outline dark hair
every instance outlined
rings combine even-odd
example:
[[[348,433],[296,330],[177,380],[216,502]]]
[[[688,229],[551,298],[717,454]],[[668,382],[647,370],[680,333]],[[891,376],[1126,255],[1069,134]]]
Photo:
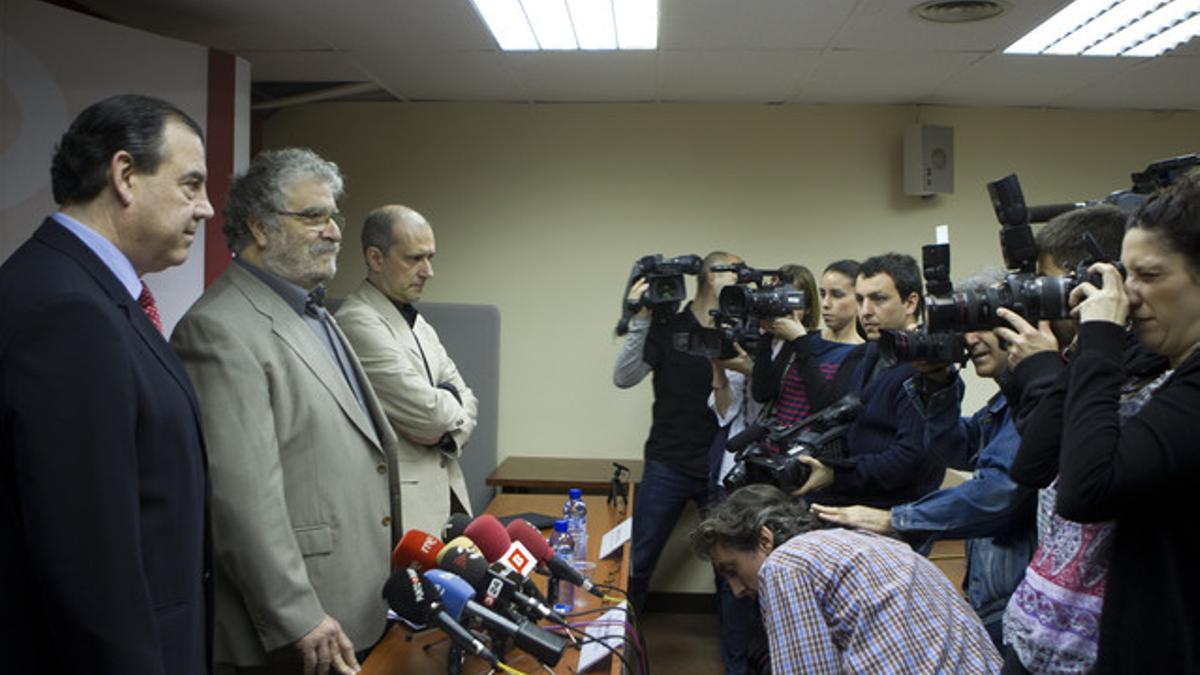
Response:
[[[919,318],[923,310],[922,285],[921,271],[915,259],[909,255],[892,252],[868,258],[861,264],[858,275],[867,278],[873,277],[881,273],[887,274],[892,280],[902,301],[906,301],[911,294],[916,293],[918,297],[918,302],[915,315]]]
[[[368,248],[374,247],[386,254],[388,250],[396,240],[394,227],[396,220],[394,210],[388,207],[381,207],[370,212],[364,221],[361,238],[364,255]]]
[[[1090,233],[1096,240],[1107,259],[1114,260],[1119,259],[1122,241],[1128,220],[1127,215],[1115,205],[1101,204],[1065,212],[1053,218],[1036,232],[1035,241],[1039,254],[1048,256],[1057,265],[1066,270],[1072,270],[1081,263],[1095,257],[1084,241],[1084,234]]]
[[[713,251],[704,257],[702,263],[698,279],[699,288],[706,288],[708,285],[708,274],[713,266],[724,264],[731,263],[739,259],[738,256],[724,251]]]
[[[811,332],[818,329],[820,320],[819,297],[816,282],[810,270],[806,266],[795,264],[788,264],[779,269],[785,275],[791,277],[793,286],[804,293],[808,304],[802,323],[806,330]]]
[[[1169,189],[1151,196],[1140,209],[1135,220],[1135,226],[1158,234],[1170,248],[1184,256],[1191,268],[1190,272],[1193,278],[1200,278],[1200,174],[1180,177]]]
[[[726,500],[715,507],[689,536],[693,553],[707,560],[714,545],[720,544],[739,551],[749,551],[757,547],[761,531],[764,526],[772,532],[776,549],[794,536],[819,528],[819,523],[804,503],[795,501],[775,486],[766,484],[753,484],[734,491]]]
[[[322,158],[311,150],[301,148],[262,151],[254,158],[246,172],[236,177],[231,184],[224,209],[223,232],[230,250],[239,251],[251,240],[249,221],[256,218],[273,230],[278,227],[276,212],[284,209],[284,190],[295,181],[306,178],[314,178],[328,185],[335,200],[342,196],[344,181],[337,165]]]
[[[88,202],[101,193],[107,181],[109,164],[114,154],[123,150],[131,154],[135,170],[147,174],[155,174],[162,160],[163,132],[168,119],[175,119],[189,127],[203,142],[203,131],[193,119],[177,107],[161,99],[141,95],[125,94],[106,98],[84,109],[75,119],[56,145],[51,166],[52,195],[59,206]]]
[[[823,274],[830,272],[835,272],[847,277],[854,283],[860,271],[861,266],[858,261],[851,259],[841,259],[831,263],[824,269]]]

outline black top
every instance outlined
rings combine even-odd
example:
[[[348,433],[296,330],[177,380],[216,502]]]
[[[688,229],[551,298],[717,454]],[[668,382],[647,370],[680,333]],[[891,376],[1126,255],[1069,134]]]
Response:
[[[652,426],[645,447],[645,459],[664,463],[692,477],[703,478],[709,474],[708,452],[718,428],[716,418],[707,404],[712,378],[711,364],[706,358],[690,355],[673,348],[673,334],[686,332],[699,325],[688,304],[683,310],[662,322],[655,321],[650,326],[643,352],[643,359],[653,370],[654,403],[652,409]]]
[[[1120,326],[1105,322],[1089,322],[1080,326],[1080,350],[1069,370],[1064,410],[1057,508],[1063,517],[1083,523],[1116,519],[1116,531],[1102,614],[1097,672],[1200,673],[1200,576],[1195,572],[1200,561],[1200,538],[1195,537],[1195,491],[1200,482],[1200,447],[1196,440],[1195,420],[1200,408],[1200,352],[1185,360],[1136,415],[1121,424],[1118,419],[1119,389],[1129,377],[1123,360],[1124,336]]]

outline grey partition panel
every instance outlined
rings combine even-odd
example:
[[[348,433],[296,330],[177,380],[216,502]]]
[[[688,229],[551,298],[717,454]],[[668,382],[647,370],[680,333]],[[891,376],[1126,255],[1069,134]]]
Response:
[[[460,459],[474,510],[478,513],[489,503],[495,490],[485,484],[486,477],[497,467],[500,314],[495,306],[446,303],[419,303],[417,307],[426,320],[436,329],[443,344],[465,381],[479,400],[478,424]]]

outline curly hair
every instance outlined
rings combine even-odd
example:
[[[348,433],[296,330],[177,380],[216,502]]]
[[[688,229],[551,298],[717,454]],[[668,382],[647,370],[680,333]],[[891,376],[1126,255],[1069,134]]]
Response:
[[[797,502],[773,485],[755,484],[736,489],[726,500],[715,507],[690,535],[690,542],[693,552],[703,559],[708,559],[714,546],[720,544],[735,550],[746,551],[753,550],[758,544],[762,528],[766,526],[773,534],[774,546],[778,547],[793,537],[821,527],[804,502]]]
[[[329,187],[335,200],[343,195],[344,180],[337,165],[322,158],[311,150],[302,148],[263,151],[255,157],[247,171],[234,179],[223,210],[224,220],[222,230],[229,248],[235,252],[241,250],[251,239],[250,220],[259,220],[272,229],[277,227],[276,213],[284,209],[284,190],[295,182],[307,178],[317,178]]]

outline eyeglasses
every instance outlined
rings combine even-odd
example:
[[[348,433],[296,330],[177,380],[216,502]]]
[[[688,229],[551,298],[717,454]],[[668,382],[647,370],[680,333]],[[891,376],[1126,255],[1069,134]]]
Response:
[[[346,222],[345,216],[340,212],[336,211],[332,212],[314,209],[296,212],[276,210],[272,212],[278,215],[291,216],[303,220],[309,227],[324,227],[331,219],[339,229],[344,229]]]

